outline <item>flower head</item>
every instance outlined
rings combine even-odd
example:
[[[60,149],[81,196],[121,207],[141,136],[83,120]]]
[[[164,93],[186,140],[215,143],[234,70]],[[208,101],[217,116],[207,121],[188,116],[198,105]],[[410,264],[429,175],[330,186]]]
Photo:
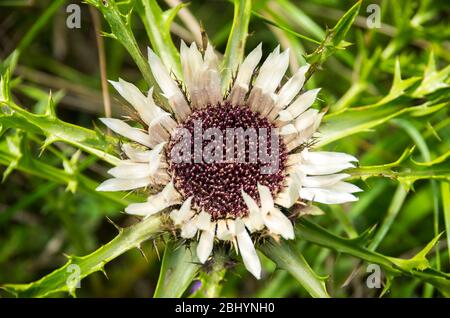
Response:
[[[330,205],[358,200],[353,194],[361,189],[344,181],[349,175],[338,172],[353,167],[357,159],[345,153],[310,151],[309,146],[315,137],[324,113],[311,108],[320,89],[302,91],[308,66],[303,66],[285,83],[281,84],[289,63],[289,50],[280,53],[278,46],[257,69],[263,54],[260,44],[243,61],[228,92],[222,94],[218,58],[210,44],[202,53],[194,43],[189,47],[182,41],[180,53],[184,79],[174,79],[156,54],[149,48],[148,53],[151,70],[162,92],[161,96],[171,108],[165,110],[155,103],[153,88],[145,96],[132,84],[121,79],[111,84],[137,111],[144,127],[136,128],[119,119],[101,118],[102,122],[112,130],[130,140],[122,146],[127,159],[108,171],[114,177],[100,184],[98,191],[122,191],[144,188],[152,190],[147,202],[131,204],[124,210],[128,213],[145,217],[158,213],[168,212],[181,237],[188,239],[198,237],[197,256],[203,264],[211,255],[215,240],[229,241],[241,255],[246,268],[258,279],[261,274],[261,267],[252,238],[263,232],[286,239],[294,239],[293,223],[282,211],[311,200]]]

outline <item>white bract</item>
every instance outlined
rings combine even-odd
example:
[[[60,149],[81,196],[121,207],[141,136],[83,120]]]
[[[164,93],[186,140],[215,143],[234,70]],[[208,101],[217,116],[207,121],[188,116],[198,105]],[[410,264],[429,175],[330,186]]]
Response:
[[[145,187],[162,188],[160,192],[149,196],[147,202],[131,204],[124,210],[128,213],[145,217],[168,210],[171,219],[183,238],[198,238],[197,255],[200,262],[205,263],[212,253],[215,240],[229,241],[241,256],[247,269],[257,278],[261,278],[261,265],[252,238],[263,231],[275,237],[294,240],[294,229],[291,220],[282,212],[299,202],[312,201],[328,204],[338,204],[357,200],[355,192],[362,191],[357,186],[343,181],[350,176],[340,171],[353,167],[357,159],[351,155],[335,152],[312,151],[306,146],[311,138],[317,137],[316,133],[324,114],[312,108],[320,88],[302,92],[308,65],[301,67],[290,79],[280,86],[289,64],[289,51],[280,52],[279,46],[269,55],[255,73],[262,56],[261,44],[255,48],[242,62],[229,92],[225,97],[221,93],[221,80],[218,58],[210,44],[202,54],[194,43],[188,47],[183,41],[180,52],[184,83],[174,78],[154,52],[148,49],[150,67],[167,103],[171,108],[171,112],[165,111],[155,103],[152,88],[146,96],[134,85],[121,79],[110,84],[133,106],[146,125],[145,129],[136,128],[119,119],[101,118],[102,122],[112,130],[128,139],[122,148],[128,159],[120,161],[118,165],[107,172],[114,177],[98,186],[97,191],[126,191]],[[168,168],[170,164],[166,151],[176,128],[194,112],[209,107],[220,107],[226,103],[233,105],[243,105],[278,128],[288,153],[283,189],[274,194],[268,186],[259,183],[254,185],[257,189],[257,195],[253,197],[242,189],[241,194],[247,210],[246,215],[224,218],[214,218],[211,213],[194,206],[195,194],[187,197],[178,189]]]

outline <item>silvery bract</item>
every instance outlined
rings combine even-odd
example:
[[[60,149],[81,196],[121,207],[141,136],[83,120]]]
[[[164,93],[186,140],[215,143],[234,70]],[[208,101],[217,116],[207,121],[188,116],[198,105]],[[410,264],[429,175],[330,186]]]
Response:
[[[221,78],[218,58],[210,44],[202,54],[194,42],[190,47],[182,43],[180,53],[184,79],[175,79],[152,50],[148,50],[149,64],[162,93],[156,98],[170,105],[170,113],[155,103],[153,88],[145,95],[134,85],[121,79],[111,83],[116,89],[137,111],[145,129],[136,128],[119,119],[101,118],[102,122],[112,130],[130,140],[121,147],[127,158],[108,172],[114,177],[98,186],[97,191],[124,191],[140,188],[161,189],[149,196],[147,202],[131,204],[124,210],[128,213],[145,217],[168,210],[172,221],[179,230],[179,235],[184,238],[198,238],[197,257],[203,264],[211,255],[215,239],[231,242],[241,256],[246,267],[257,279],[261,277],[261,266],[252,239],[263,233],[294,240],[294,230],[291,220],[282,212],[296,204],[312,201],[328,204],[337,204],[358,200],[353,194],[361,189],[343,180],[350,176],[340,171],[353,167],[357,159],[346,153],[310,151],[311,140],[321,137],[317,132],[324,113],[311,108],[320,89],[302,91],[308,66],[301,67],[290,79],[280,86],[289,64],[289,50],[280,53],[278,46],[258,68],[262,55],[261,45],[254,49],[241,64],[230,89],[225,95],[221,91]],[[194,133],[194,121],[199,121],[204,125],[201,129],[204,136],[208,129],[217,128],[224,138],[227,129],[268,129],[275,133],[276,143],[269,141],[274,136],[248,140],[245,155],[249,156],[250,143],[256,142],[256,150],[262,149],[261,142],[268,143],[278,152],[276,169],[270,173],[263,173],[264,163],[260,160],[250,163],[237,162],[233,160],[201,162],[193,161],[205,148],[182,154],[187,160],[175,161],[173,157],[180,143],[184,142],[185,151],[194,148],[195,137],[187,142],[182,137],[179,129]],[[218,143],[213,145],[213,150],[224,156],[228,145]]]

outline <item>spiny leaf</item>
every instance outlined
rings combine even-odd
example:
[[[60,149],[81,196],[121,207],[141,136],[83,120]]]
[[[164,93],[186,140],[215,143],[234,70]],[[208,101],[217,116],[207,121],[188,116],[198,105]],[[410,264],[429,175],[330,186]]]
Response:
[[[405,271],[412,272],[413,270],[417,270],[422,271],[430,267],[426,256],[439,240],[441,234],[431,240],[419,253],[418,253],[413,257],[409,259],[390,258],[393,264],[398,267]]]
[[[47,297],[58,292],[65,292],[74,293],[76,284],[88,275],[98,271],[104,272],[104,265],[139,244],[155,236],[158,232],[161,225],[160,217],[154,216],[146,219],[126,229],[120,233],[112,240],[92,253],[82,257],[70,256],[68,262],[63,266],[37,281],[27,284],[7,284],[0,287],[1,288],[17,297]]]
[[[23,139],[24,135],[21,131],[16,131],[15,134],[10,135],[6,137],[6,143],[9,150],[11,154],[13,159],[10,161],[6,169],[3,173],[2,182],[3,183],[13,170],[19,165],[19,161],[20,161],[23,155],[22,151],[23,145]]]
[[[351,238],[350,241],[358,245],[363,246],[367,245],[372,239],[375,233],[375,231],[377,227],[377,225],[373,225],[373,226],[368,228],[356,237],[355,238]]]
[[[393,281],[395,278],[395,276],[388,273],[386,275],[386,281],[385,286],[384,286],[382,291],[379,296],[381,298],[388,292],[391,286]]]
[[[380,265],[392,275],[397,275],[401,274],[419,279],[429,283],[436,287],[445,294],[450,294],[450,274],[445,273],[432,269],[429,267],[424,268],[423,256],[430,250],[437,241],[438,238],[434,238],[420,253],[420,257],[416,259],[407,260],[390,257],[384,255],[370,250],[359,245],[354,244],[351,240],[340,237],[331,233],[325,229],[311,222],[305,218],[301,218],[297,223],[296,230],[296,237],[343,253],[349,254],[359,259],[365,260],[370,263],[375,263]],[[422,270],[416,270],[419,266]]]
[[[383,105],[387,103],[396,99],[404,94],[406,90],[416,83],[416,82],[420,80],[420,77],[413,77],[403,80],[402,81],[401,74],[400,60],[397,57],[395,64],[394,80],[388,95],[387,95],[377,103],[373,106]]]
[[[13,164],[15,169],[36,177],[55,182],[59,184],[69,184],[76,178],[76,182],[82,190],[117,203],[123,206],[127,205],[131,202],[137,200],[136,196],[132,195],[125,198],[120,193],[106,192],[98,192],[94,190],[98,186],[98,182],[91,179],[81,174],[70,175],[62,169],[59,169],[47,163],[37,159],[29,153],[27,146],[20,149],[20,160],[18,160],[17,153],[14,152],[14,148],[10,146],[5,139],[0,140],[0,165],[8,166]],[[77,169],[80,172],[92,163],[92,160],[84,160]]]
[[[357,16],[361,5],[361,0],[354,5],[343,15],[332,29],[327,29],[325,36],[325,38],[316,50],[312,53],[305,56],[305,58],[311,65],[305,77],[309,79],[314,72],[321,67],[326,60],[338,50],[341,50],[348,46],[348,42],[344,41],[344,39],[347,33]]]
[[[423,78],[419,86],[417,87],[412,96],[418,98],[420,98],[440,89],[443,88],[449,87],[449,85],[446,81],[450,74],[450,65],[446,67],[439,71],[436,70],[435,60],[433,51],[431,51],[427,67],[425,68]]]
[[[362,1],[360,0],[348,10],[339,20],[335,26],[331,31],[332,32],[332,36],[331,40],[334,45],[337,46],[343,41],[346,35],[357,16],[359,12]]]
[[[385,177],[399,180],[401,182],[405,183],[405,186],[409,187],[416,181],[422,179],[429,179],[450,180],[450,168],[447,162],[443,160],[431,166],[416,166],[414,161],[406,162],[406,159],[410,157],[414,148],[408,148],[399,159],[394,162],[386,164],[370,166],[361,166],[347,171],[354,178],[360,178],[364,180],[373,177]]]

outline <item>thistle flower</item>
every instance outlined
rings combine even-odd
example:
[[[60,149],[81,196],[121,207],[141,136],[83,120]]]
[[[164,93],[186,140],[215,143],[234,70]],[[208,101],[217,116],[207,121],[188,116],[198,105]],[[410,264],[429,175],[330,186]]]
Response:
[[[152,192],[145,203],[133,203],[125,209],[127,213],[145,217],[158,213],[168,213],[180,236],[187,239],[198,238],[197,256],[201,263],[205,263],[212,253],[215,240],[229,241],[240,254],[247,269],[259,280],[261,273],[261,266],[252,240],[262,234],[285,239],[294,239],[293,223],[282,211],[311,200],[326,204],[337,204],[358,200],[353,193],[361,191],[357,186],[343,181],[348,175],[340,171],[353,167],[357,159],[346,153],[311,151],[311,143],[320,136],[317,131],[324,113],[311,108],[320,89],[302,91],[308,66],[303,66],[286,82],[280,86],[289,63],[289,50],[280,53],[278,46],[257,69],[263,54],[260,44],[243,61],[228,92],[222,95],[219,62],[211,44],[202,53],[194,42],[189,48],[183,41],[180,52],[184,79],[175,79],[152,50],[148,50],[149,65],[170,110],[165,110],[155,102],[152,88],[145,97],[136,86],[121,79],[110,84],[136,109],[144,128],[136,128],[119,119],[101,118],[102,122],[112,130],[130,140],[121,147],[127,159],[108,171],[113,177],[99,185],[97,191],[126,191],[145,187]]]

